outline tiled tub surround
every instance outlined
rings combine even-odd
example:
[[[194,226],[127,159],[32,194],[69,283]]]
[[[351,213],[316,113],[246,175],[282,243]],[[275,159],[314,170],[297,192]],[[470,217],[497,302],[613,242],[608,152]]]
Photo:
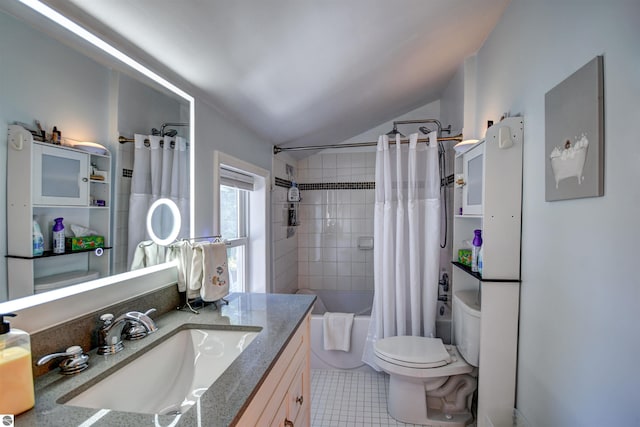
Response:
[[[338,190],[305,190],[299,213],[301,224],[298,228],[298,284],[300,288],[320,289],[373,290],[373,250],[358,249],[359,238],[373,236],[373,204],[376,190],[348,190],[340,189]]]
[[[151,426],[160,425],[193,426],[203,425],[220,426],[234,425],[238,418],[305,316],[310,310],[315,298],[307,295],[243,294],[231,294],[228,305],[215,310],[210,306],[200,311],[198,315],[183,311],[172,311],[156,319],[159,331],[139,341],[126,341],[124,350],[114,355],[98,356],[92,349],[88,370],[67,378],[53,371],[36,379],[36,407],[16,418],[16,425],[43,426],[78,425],[85,423],[95,426]],[[259,326],[263,329],[247,348],[200,398],[199,402],[181,416],[140,414],[75,407],[57,403],[62,397],[66,400],[81,392],[151,348],[179,329],[208,326],[223,328],[230,326]]]
[[[298,174],[302,189],[302,199],[299,212],[300,224],[297,231],[298,237],[298,287],[314,289],[373,290],[373,250],[358,249],[358,238],[373,236],[373,220],[375,192],[371,185],[375,177],[375,152],[341,152],[337,154],[316,154],[298,162]]]

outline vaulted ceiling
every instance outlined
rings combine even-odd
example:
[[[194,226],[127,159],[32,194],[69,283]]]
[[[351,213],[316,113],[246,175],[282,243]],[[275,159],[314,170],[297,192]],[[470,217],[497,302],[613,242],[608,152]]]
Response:
[[[136,47],[199,89],[209,102],[231,115],[271,143],[293,145],[309,145],[339,142],[437,99],[463,60],[478,50],[501,16],[510,0],[154,0],[47,0],[49,4],[86,27]]]

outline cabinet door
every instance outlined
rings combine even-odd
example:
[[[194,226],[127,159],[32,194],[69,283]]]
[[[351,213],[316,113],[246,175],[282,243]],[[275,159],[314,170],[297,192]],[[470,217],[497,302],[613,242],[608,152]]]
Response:
[[[33,151],[34,157],[33,203],[39,205],[63,205],[84,206],[88,205],[88,155],[51,146],[51,147],[36,144]]]
[[[482,215],[483,191],[484,148],[484,143],[482,143],[463,154],[463,172],[465,179],[465,185],[463,188],[462,201],[463,215]]]

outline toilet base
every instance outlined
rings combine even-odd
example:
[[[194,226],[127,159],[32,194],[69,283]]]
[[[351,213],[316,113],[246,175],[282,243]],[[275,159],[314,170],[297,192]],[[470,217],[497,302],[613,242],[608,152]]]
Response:
[[[439,410],[434,408],[428,408],[427,403],[427,394],[425,390],[425,383],[422,381],[412,381],[405,377],[391,374],[390,377],[388,399],[388,413],[395,419],[402,422],[429,426],[434,427],[464,427],[471,423],[473,418],[471,413],[467,412],[452,414],[446,414]],[[407,399],[406,396],[416,396],[411,399]],[[422,395],[422,399],[417,397]]]

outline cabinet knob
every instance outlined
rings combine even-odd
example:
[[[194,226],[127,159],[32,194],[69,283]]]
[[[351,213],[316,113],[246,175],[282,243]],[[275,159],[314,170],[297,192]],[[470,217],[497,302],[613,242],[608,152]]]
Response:
[[[303,397],[302,395],[298,397],[296,397],[295,402],[301,405],[302,405],[304,400],[303,401]]]
[[[88,182],[88,178],[84,177],[82,179],[83,182]]]
[[[284,422],[284,426],[287,427],[294,427],[294,423],[286,418],[285,418]]]

